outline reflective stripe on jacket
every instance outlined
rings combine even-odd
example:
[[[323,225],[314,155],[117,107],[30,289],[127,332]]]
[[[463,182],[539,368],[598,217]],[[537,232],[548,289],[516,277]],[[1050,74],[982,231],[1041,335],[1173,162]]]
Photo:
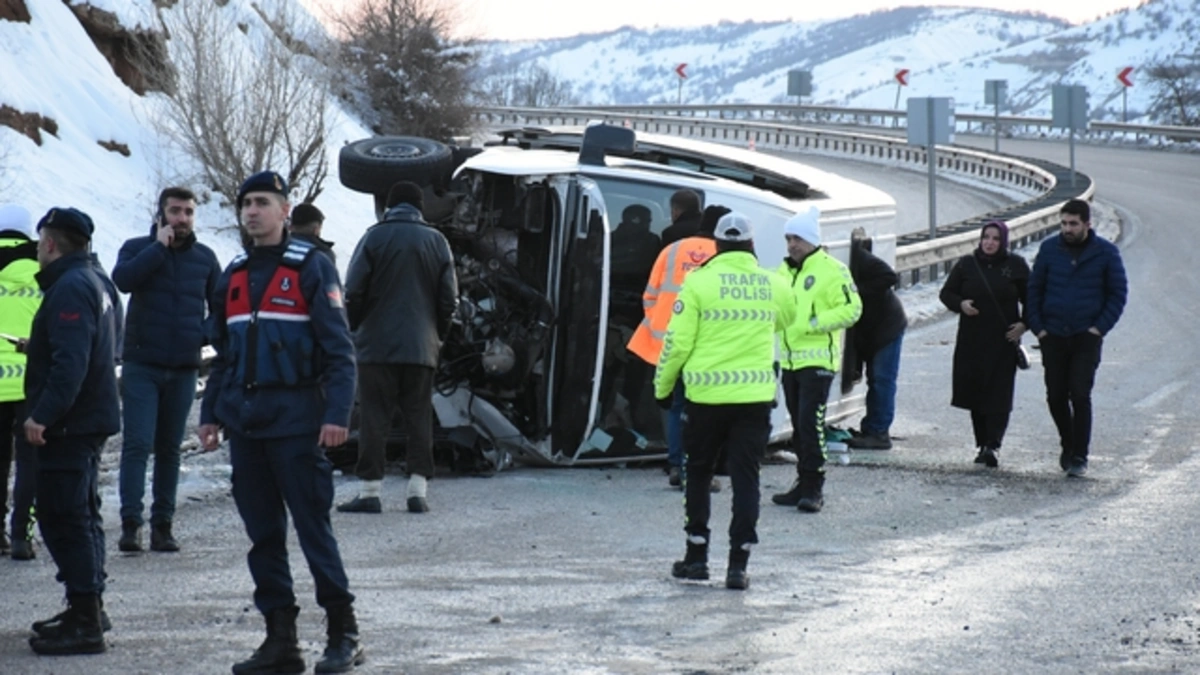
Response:
[[[789,283],[797,303],[797,320],[784,330],[781,337],[781,367],[787,371],[810,367],[818,367],[837,372],[840,366],[840,352],[843,333],[861,317],[862,303],[848,268],[823,249],[818,249],[805,258],[799,266],[787,259],[778,267],[778,273]]]
[[[30,337],[33,318],[42,300],[42,294],[35,277],[39,269],[36,254],[36,243],[26,238],[18,236],[0,238],[0,332],[20,338]],[[0,340],[0,402],[20,401],[25,398],[23,386],[26,369],[26,354],[17,352],[14,345],[5,340]]]
[[[645,316],[627,345],[628,349],[648,363],[657,365],[663,346],[663,338],[672,315],[672,308],[686,276],[701,266],[716,253],[715,243],[712,239],[704,237],[688,237],[669,245],[660,252],[656,260],[643,295]]]
[[[654,382],[656,399],[669,397],[677,380],[682,376],[688,401],[706,404],[771,402],[775,399],[777,386],[775,372],[775,334],[795,320],[796,303],[785,279],[759,266],[752,252],[728,251],[715,256],[688,277],[674,304]]]

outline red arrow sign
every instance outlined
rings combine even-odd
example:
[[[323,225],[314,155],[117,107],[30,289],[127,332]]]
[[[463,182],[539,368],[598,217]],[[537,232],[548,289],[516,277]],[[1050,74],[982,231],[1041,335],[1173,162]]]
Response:
[[[908,82],[909,69],[901,69],[896,72],[894,77],[898,81],[900,85],[907,86]]]
[[[682,79],[686,79],[688,77],[685,71],[687,64],[685,63],[680,63],[674,70],[678,76]]]
[[[1117,78],[1122,85],[1126,87],[1132,87],[1134,83],[1128,76],[1133,72],[1134,68],[1132,67],[1124,67],[1117,73]]]

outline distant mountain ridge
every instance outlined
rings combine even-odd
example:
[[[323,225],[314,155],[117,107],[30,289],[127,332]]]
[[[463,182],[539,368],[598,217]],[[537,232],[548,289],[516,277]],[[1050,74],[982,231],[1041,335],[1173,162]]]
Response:
[[[1123,66],[1134,66],[1134,86],[1127,93],[1131,120],[1150,110],[1154,92],[1139,72],[1152,62],[1176,54],[1190,54],[1200,42],[1200,0],[1150,0],[1142,5],[1078,26],[1039,13],[963,8],[905,7],[829,21],[723,23],[699,28],[633,28],[541,41],[484,43],[480,67],[484,73],[496,73],[535,63],[571,85],[576,104],[648,104],[677,102],[679,81],[673,70],[679,63],[688,63],[682,102],[695,104],[795,102],[786,95],[788,70],[809,70],[813,73],[814,95],[805,102],[862,107],[893,108],[898,85],[893,76],[901,67],[910,70],[910,85],[901,90],[901,100],[910,96],[951,96],[960,111],[991,110],[983,105],[985,79],[1007,79],[1010,104],[1005,113],[1048,116],[1052,84],[1086,85],[1093,119],[1121,119],[1121,87],[1115,75]]]

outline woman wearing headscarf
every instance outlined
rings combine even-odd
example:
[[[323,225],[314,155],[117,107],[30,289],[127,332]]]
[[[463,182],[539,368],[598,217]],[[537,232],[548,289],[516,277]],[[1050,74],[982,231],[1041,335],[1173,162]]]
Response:
[[[998,466],[998,453],[1007,427],[1012,406],[1019,339],[1026,329],[1023,317],[1030,268],[1022,256],[1008,252],[1008,226],[1000,221],[990,221],[983,226],[978,247],[955,264],[940,293],[940,299],[949,310],[960,315],[953,361],[951,406],[970,410],[976,448],[980,449],[974,461],[992,468]]]

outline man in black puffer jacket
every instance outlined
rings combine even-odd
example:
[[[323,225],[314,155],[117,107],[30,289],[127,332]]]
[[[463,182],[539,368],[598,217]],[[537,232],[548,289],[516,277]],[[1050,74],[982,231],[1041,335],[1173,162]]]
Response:
[[[142,551],[140,528],[144,524],[143,503],[147,465],[151,451],[154,455],[153,500],[150,508],[151,550],[169,552],[179,550],[172,529],[180,465],[180,447],[196,390],[210,296],[221,274],[221,267],[212,249],[197,242],[194,231],[195,195],[187,188],[169,187],[160,193],[156,218],[149,235],[125,241],[111,275],[119,290],[131,294],[124,336],[122,376],[120,384],[123,406],[124,431],[119,482],[122,534],[117,546],[124,552]]]
[[[408,511],[419,513],[427,511],[426,480],[433,476],[432,431],[432,400],[434,377],[441,345],[449,330],[458,303],[458,290],[452,255],[446,237],[422,220],[423,192],[416,184],[405,181],[391,187],[382,221],[367,229],[352,256],[346,278],[346,306],[357,354],[360,413],[359,455],[356,472],[361,482],[360,496],[337,507],[342,512],[379,513],[382,509],[379,496],[384,470],[386,440],[397,401],[403,413],[407,430]]]

